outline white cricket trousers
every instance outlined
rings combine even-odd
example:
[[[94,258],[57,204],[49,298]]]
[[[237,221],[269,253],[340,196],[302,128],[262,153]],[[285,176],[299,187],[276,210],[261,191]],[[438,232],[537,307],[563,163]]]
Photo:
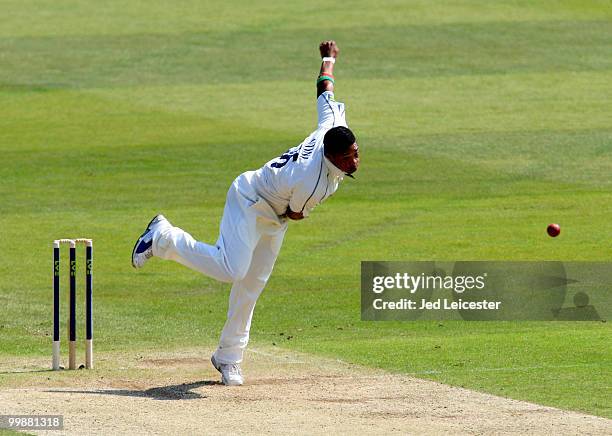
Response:
[[[227,317],[215,355],[216,360],[221,363],[241,363],[249,338],[249,334],[254,307],[270,276],[281,246],[287,227],[287,219],[278,217],[270,205],[257,194],[249,182],[251,173],[247,172],[236,178],[228,191],[218,239],[214,246],[195,240],[191,235],[179,228],[169,225],[157,231],[153,239],[153,254],[161,258],[175,261],[220,281],[233,283],[230,295]]]

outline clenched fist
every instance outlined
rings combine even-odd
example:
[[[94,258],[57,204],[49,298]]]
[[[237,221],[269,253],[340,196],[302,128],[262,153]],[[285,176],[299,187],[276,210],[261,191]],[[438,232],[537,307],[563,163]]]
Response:
[[[338,46],[334,40],[327,40],[329,41],[325,41],[321,42],[319,47],[320,51],[321,57],[332,57],[336,58],[338,56],[339,50]]]

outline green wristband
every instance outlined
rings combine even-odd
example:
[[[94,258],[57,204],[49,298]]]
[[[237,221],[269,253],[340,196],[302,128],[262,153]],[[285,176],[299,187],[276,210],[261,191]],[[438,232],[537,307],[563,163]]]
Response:
[[[328,80],[332,82],[332,84],[335,84],[334,80],[332,77],[325,75],[321,75],[323,76],[319,76],[317,80],[317,85],[323,81]]]

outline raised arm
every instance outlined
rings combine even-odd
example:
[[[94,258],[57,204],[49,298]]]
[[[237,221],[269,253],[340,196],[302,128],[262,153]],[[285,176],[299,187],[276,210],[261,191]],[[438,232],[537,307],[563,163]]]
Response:
[[[333,72],[335,60],[338,56],[339,50],[335,41],[329,40],[321,43],[319,47],[320,53],[322,58],[322,62],[319,76],[317,80],[317,97],[326,91],[334,92],[334,81]]]
[[[322,62],[319,76],[317,80],[317,97],[327,91],[334,92],[334,81],[333,72],[335,60],[339,52],[338,48],[335,41],[330,40],[321,42],[319,48],[322,59]],[[283,216],[292,220],[302,220],[304,216],[303,212],[294,212],[289,205]],[[321,107],[331,108],[331,106],[320,103],[319,106],[319,125],[327,118],[333,117],[332,112],[322,112]]]

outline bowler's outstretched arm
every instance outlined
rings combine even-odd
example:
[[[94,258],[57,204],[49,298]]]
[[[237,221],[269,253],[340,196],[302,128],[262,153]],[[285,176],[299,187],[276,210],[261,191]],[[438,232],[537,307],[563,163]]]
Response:
[[[319,48],[322,59],[320,70],[320,73],[317,79],[317,97],[327,91],[334,92],[334,80],[333,73],[335,60],[339,52],[336,42],[332,40],[321,42]],[[300,220],[304,218],[303,212],[294,212],[288,206],[285,216],[292,220]]]

